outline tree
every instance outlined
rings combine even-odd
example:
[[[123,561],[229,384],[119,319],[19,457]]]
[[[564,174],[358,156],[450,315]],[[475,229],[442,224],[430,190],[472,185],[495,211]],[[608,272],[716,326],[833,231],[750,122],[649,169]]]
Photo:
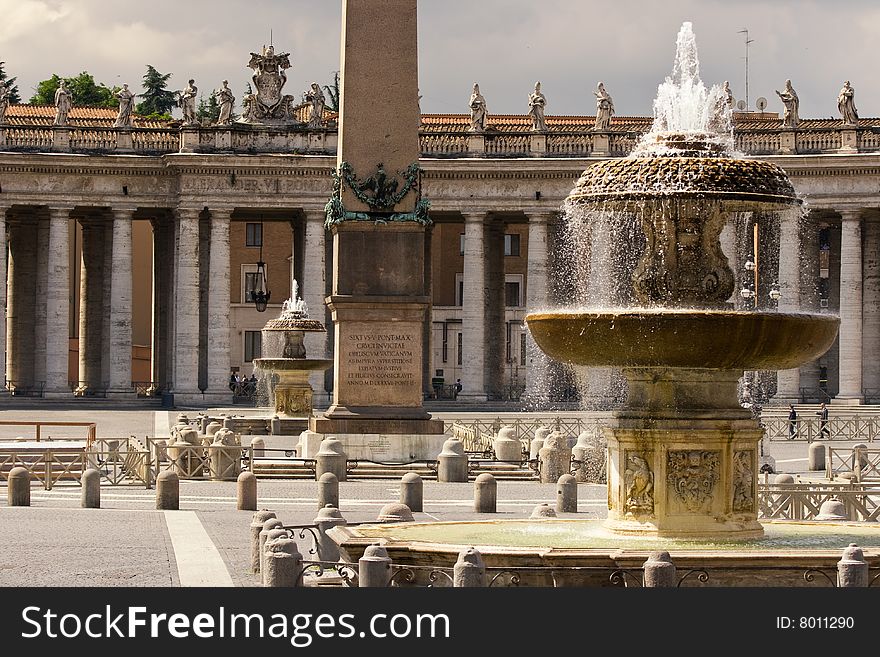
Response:
[[[15,83],[17,77],[8,78],[4,68],[5,62],[0,61],[0,81],[6,84],[9,90],[9,100],[10,104],[17,104],[21,102],[18,86]]]
[[[172,74],[161,74],[152,65],[147,65],[147,70],[143,78],[144,93],[138,95],[145,100],[136,106],[136,113],[151,118],[161,118],[170,119],[172,110],[176,105],[175,92],[166,89],[168,81]]]
[[[204,125],[209,125],[217,122],[220,112],[220,108],[216,97],[213,93],[208,96],[207,101],[204,95],[200,95],[200,99],[197,107],[196,114],[198,121]]]
[[[92,75],[85,71],[74,77],[64,79],[71,94],[75,105],[83,106],[118,108],[118,101],[116,94],[121,88],[116,86],[111,88],[103,84],[97,84]],[[55,93],[60,84],[62,78],[54,73],[51,78],[41,81],[37,86],[34,94],[30,99],[30,104],[47,105],[53,105],[55,101]]]
[[[340,92],[339,83],[339,71],[335,71],[333,82],[329,85],[324,85],[323,88],[327,94],[326,109],[337,112],[339,111]]]

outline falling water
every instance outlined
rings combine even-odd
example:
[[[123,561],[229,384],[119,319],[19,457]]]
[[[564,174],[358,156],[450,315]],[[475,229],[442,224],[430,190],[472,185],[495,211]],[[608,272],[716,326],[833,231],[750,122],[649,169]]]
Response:
[[[637,195],[644,194],[645,202],[625,207],[613,202],[575,203],[568,199],[563,207],[563,221],[552,263],[551,304],[564,308],[598,312],[647,305],[637,302],[632,279],[647,244],[640,217],[649,202],[656,213],[663,192],[690,188],[690,180],[667,178],[659,189],[651,171],[656,157],[684,156],[742,158],[734,149],[732,113],[725,90],[718,84],[707,88],[700,78],[696,42],[691,22],[684,22],[678,34],[673,72],[658,88],[653,107],[655,121],[627,158],[634,173],[625,185]],[[769,292],[779,288],[779,226],[789,212],[796,222],[803,222],[801,207],[759,212],[730,212],[720,243],[735,277],[735,289],[727,303],[739,310],[776,308],[777,302]],[[556,364],[544,357],[529,336],[531,366],[535,374],[525,397],[536,411],[552,407],[554,400],[564,399],[575,387],[583,409],[607,410],[623,402],[626,397],[626,382],[620,371],[612,368],[571,368],[561,377]],[[747,373],[745,395],[762,404],[775,390],[775,373]],[[782,291],[780,306],[790,311],[798,309],[805,294],[802,284],[799,290]],[[745,265],[757,256],[760,263],[757,290],[752,272]],[[753,224],[758,223],[761,234],[759,254],[753,253]],[[808,277],[796,275],[802,282]]]

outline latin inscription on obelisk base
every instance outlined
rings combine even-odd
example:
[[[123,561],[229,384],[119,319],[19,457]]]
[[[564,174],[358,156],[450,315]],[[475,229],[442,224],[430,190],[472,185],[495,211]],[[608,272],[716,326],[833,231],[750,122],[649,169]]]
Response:
[[[328,205],[327,225],[333,236],[333,278],[331,295],[327,300],[335,324],[334,400],[323,417],[310,417],[310,431],[323,435],[332,435],[341,441],[348,457],[381,460],[433,459],[443,446],[443,421],[431,419],[423,407],[424,324],[430,308],[425,231],[429,221],[419,187],[417,0],[344,0],[343,7],[339,134],[335,193]]]

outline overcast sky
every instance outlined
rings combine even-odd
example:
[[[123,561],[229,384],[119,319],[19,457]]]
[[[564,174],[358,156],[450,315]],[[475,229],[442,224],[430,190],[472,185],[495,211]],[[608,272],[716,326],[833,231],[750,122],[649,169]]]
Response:
[[[594,114],[596,82],[603,80],[620,116],[650,116],[657,87],[672,70],[676,36],[684,20],[692,22],[699,50],[701,77],[707,86],[729,80],[736,99],[745,99],[746,35],[738,30],[749,29],[749,106],[763,95],[771,112],[783,110],[775,92],[790,78],[801,99],[801,117],[839,117],[835,100],[844,80],[851,80],[860,117],[880,116],[880,82],[877,71],[880,36],[880,0],[569,0],[422,0],[419,4],[420,87],[422,112],[465,113],[473,82],[479,83],[490,114],[526,114],[528,94],[539,79],[547,99],[546,114]],[[38,82],[56,73],[66,78],[87,70],[107,85],[127,83],[138,92],[147,63],[172,75],[169,87],[180,90],[191,76],[205,95],[228,78],[238,103],[251,73],[247,66],[250,52],[259,50],[272,37],[276,50],[292,54],[286,92],[298,98],[311,82],[328,83],[339,66],[340,0],[0,0],[0,56],[10,76],[17,76],[20,93],[26,102]]]

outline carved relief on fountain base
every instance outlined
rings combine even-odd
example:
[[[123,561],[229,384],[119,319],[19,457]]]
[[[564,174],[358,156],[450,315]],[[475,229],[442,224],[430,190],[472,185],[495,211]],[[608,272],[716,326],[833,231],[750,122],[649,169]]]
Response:
[[[755,425],[737,419],[708,421],[704,418],[668,420],[651,429],[634,428],[628,418],[619,418],[615,425],[604,430],[608,445],[608,519],[604,526],[614,533],[704,537],[759,537],[764,531],[757,519],[757,504],[754,474],[757,470],[757,447],[763,431]]]

